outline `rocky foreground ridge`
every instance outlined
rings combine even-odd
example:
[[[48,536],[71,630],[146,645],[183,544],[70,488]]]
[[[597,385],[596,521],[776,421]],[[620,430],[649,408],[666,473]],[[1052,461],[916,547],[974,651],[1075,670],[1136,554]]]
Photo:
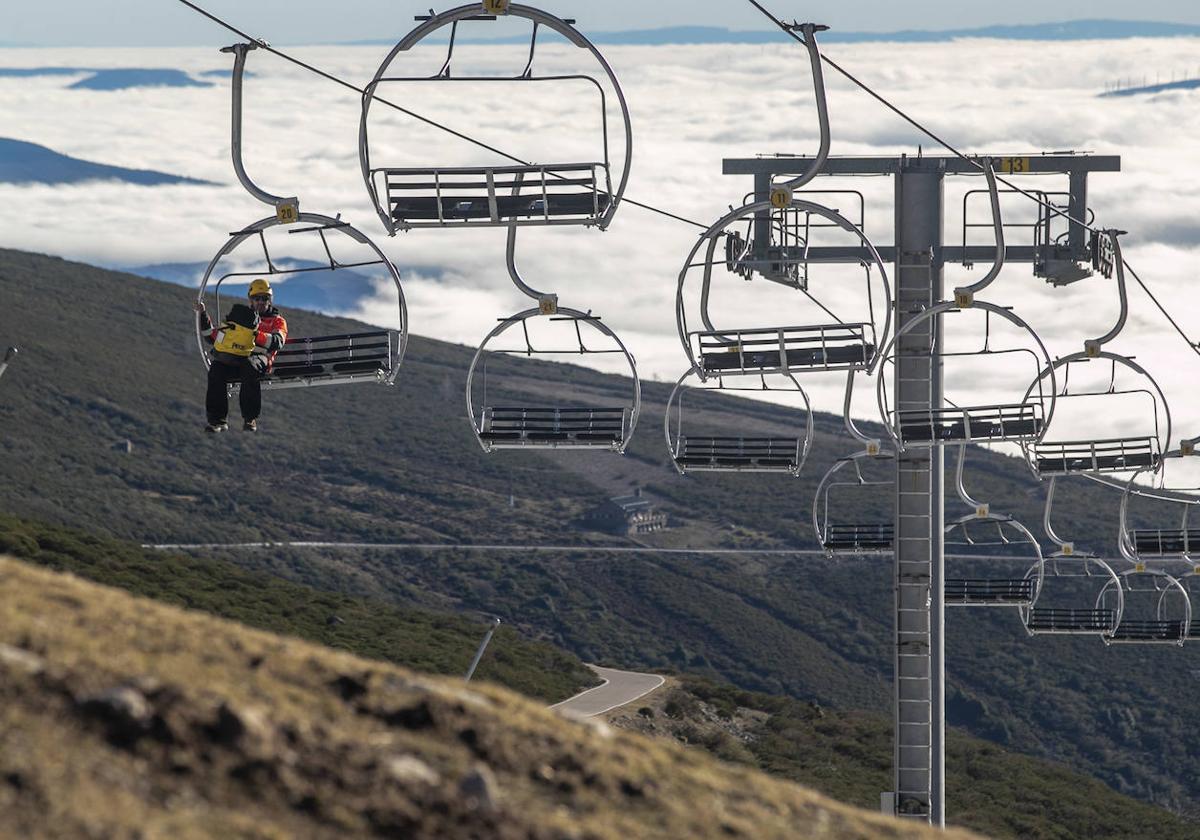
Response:
[[[28,837],[248,837],[564,838],[733,837],[888,838],[937,836],[931,830],[862,812],[753,771],[720,764],[702,754],[596,724],[573,722],[503,689],[432,678],[160,604],[0,558],[0,835]]]

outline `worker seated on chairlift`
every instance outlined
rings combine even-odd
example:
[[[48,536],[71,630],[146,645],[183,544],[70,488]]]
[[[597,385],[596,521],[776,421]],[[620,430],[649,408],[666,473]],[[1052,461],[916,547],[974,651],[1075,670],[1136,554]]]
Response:
[[[269,281],[259,278],[251,283],[248,293],[249,305],[239,303],[232,306],[224,321],[217,325],[213,324],[202,301],[194,302],[193,307],[198,314],[201,333],[213,347],[206,394],[207,432],[215,434],[228,430],[228,384],[240,382],[239,401],[245,431],[256,432],[258,419],[261,412],[261,378],[270,374],[277,353],[286,343],[288,330],[286,321],[273,304],[273,293]]]

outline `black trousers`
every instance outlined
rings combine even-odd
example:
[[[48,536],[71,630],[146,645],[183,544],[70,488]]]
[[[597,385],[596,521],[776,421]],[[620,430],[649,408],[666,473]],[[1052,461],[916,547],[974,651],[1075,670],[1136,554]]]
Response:
[[[207,419],[210,424],[226,421],[229,410],[227,384],[240,381],[239,400],[243,420],[256,420],[261,412],[261,391],[260,378],[266,371],[268,363],[264,356],[252,356],[233,363],[214,360],[209,370],[206,398]]]

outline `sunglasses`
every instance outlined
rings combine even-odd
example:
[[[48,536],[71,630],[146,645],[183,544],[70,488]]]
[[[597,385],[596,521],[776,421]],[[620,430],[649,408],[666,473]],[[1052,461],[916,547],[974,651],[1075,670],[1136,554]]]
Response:
[[[271,302],[271,296],[267,295],[255,295],[250,298],[251,301],[256,302]]]

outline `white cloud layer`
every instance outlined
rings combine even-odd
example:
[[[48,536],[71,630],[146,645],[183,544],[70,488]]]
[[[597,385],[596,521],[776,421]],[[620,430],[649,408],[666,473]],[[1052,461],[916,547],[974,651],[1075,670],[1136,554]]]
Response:
[[[927,45],[872,44],[830,47],[833,58],[967,153],[1012,153],[1073,149],[1123,156],[1123,173],[1093,176],[1090,196],[1097,224],[1127,229],[1126,256],[1189,333],[1200,338],[1200,316],[1192,287],[1200,241],[1200,90],[1097,100],[1108,81],[1152,69],[1196,66],[1197,39],[1063,43],[980,41]],[[238,186],[229,163],[228,86],[98,92],[67,90],[68,77],[0,78],[2,133],[91,161],[158,170],[219,182],[222,186],[137,188],[108,182],[62,187],[0,185],[0,244],[109,266],[208,261],[230,233],[268,214]],[[378,241],[404,274],[412,329],[418,333],[474,346],[500,318],[528,306],[506,277],[503,231],[416,231],[387,240],[362,185],[357,154],[359,97],[264,53],[254,53],[246,93],[246,165],[259,184],[271,192],[300,195],[304,210],[345,217]],[[802,51],[784,46],[614,47],[605,52],[626,86],[636,130],[631,197],[708,224],[742,201],[752,183],[720,174],[722,158],[777,152],[812,153],[817,148],[817,125]],[[560,293],[563,305],[596,312],[625,338],[646,378],[676,379],[686,364],[673,327],[676,277],[698,230],[627,204],[607,233],[576,229],[522,230],[518,258],[529,285]],[[595,153],[594,97],[514,98],[508,88],[464,83],[419,95],[403,85],[399,101],[503,149],[535,159]],[[1055,356],[1082,349],[1083,338],[1105,332],[1117,315],[1113,283],[1097,278],[1056,290],[1015,264],[984,297],[1015,308],[1035,326]],[[1177,431],[1200,435],[1200,363],[1135,286],[1129,327],[1112,349],[1133,355],[1156,374],[1170,397]],[[934,144],[832,72],[829,76],[835,155],[935,153]],[[229,66],[216,49],[62,50],[0,50],[0,66],[174,67],[195,73]],[[489,160],[475,149],[377,108],[376,136],[391,148],[391,165],[427,165]],[[891,244],[892,190],[886,179],[823,180],[820,189],[858,189],[866,195],[866,231],[880,244]],[[361,85],[371,77],[384,48],[298,49],[299,56]],[[524,66],[521,48],[476,47],[464,52],[462,70]],[[962,194],[982,181],[951,178],[946,191],[946,241],[960,241]],[[758,283],[736,289],[738,317],[773,327],[774,303],[755,309]],[[818,409],[839,410],[843,376],[805,378]],[[582,53],[565,46],[539,51],[538,72],[575,72]],[[369,320],[388,321],[384,304],[365,300],[355,313]],[[950,377],[957,402],[971,402],[972,376]],[[1062,191],[1066,179],[1028,178],[1028,187]],[[875,414],[865,386],[855,413]],[[954,266],[946,283],[978,276]],[[1010,221],[1029,210],[1006,198]],[[435,71],[441,58],[427,55],[419,72]],[[826,286],[830,301],[843,293]],[[818,271],[812,289],[822,295]]]

